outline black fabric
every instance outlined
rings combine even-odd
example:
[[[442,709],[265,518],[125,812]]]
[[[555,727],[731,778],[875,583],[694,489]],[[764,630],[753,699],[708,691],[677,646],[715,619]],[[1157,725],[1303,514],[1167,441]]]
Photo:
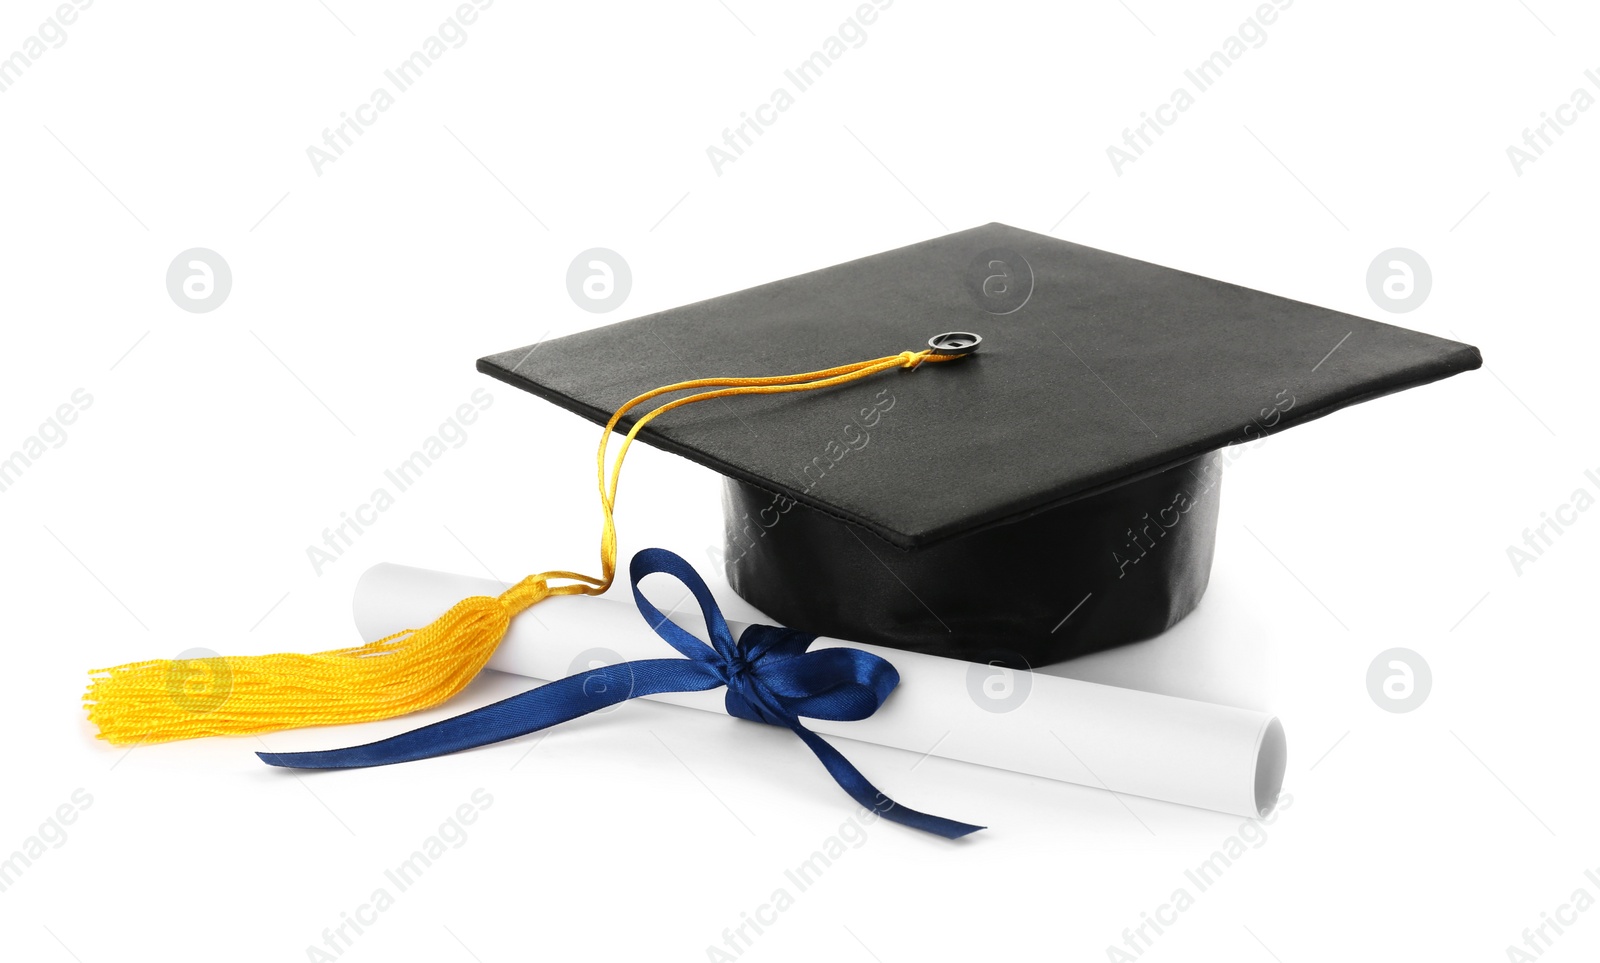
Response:
[[[960,329],[984,336],[973,356],[818,392],[724,399],[679,409],[652,422],[639,437],[729,476],[730,577],[739,592],[778,621],[806,631],[986,661],[999,648],[1035,665],[1160,632],[1194,608],[1209,576],[1218,493],[1212,488],[1170,528],[1164,524],[1209,451],[1261,437],[1365,400],[1476,368],[1482,361],[1473,347],[993,223],[762,286],[480,359],[479,370],[602,424],[629,398],[656,387],[693,378],[789,374],[921,349],[934,334]],[[781,521],[736,553],[744,515],[790,504]],[[1008,276],[996,287],[985,287],[985,271],[1000,260]],[[1000,573],[1015,580],[998,597]],[[1086,595],[1083,608],[1051,630]]]
[[[772,618],[816,634],[1019,668],[1048,664],[1159,634],[1191,612],[1203,596],[1211,569],[1220,494],[1221,456],[1211,452],[1190,462],[1099,495],[1047,510],[1019,523],[960,536],[917,551],[900,551],[861,529],[734,479],[724,482],[726,573],[735,591]]]
[[[647,427],[642,440],[866,528],[901,548],[913,548],[1031,514],[1184,462],[1205,451],[1272,433],[1363,400],[1480,366],[1473,347],[999,225],[992,224],[713,299],[482,358],[478,369],[603,424],[619,405],[649,388],[697,377],[774,375],[816,369],[924,347],[929,336],[948,330],[973,330],[986,338],[977,356],[825,392],[716,401],[676,411]],[[1009,248],[1027,259],[1035,279],[1030,300],[1012,315],[987,315],[967,288],[974,257],[993,248]],[[860,431],[872,435],[867,446],[838,460],[838,446],[850,447]],[[864,426],[862,412],[877,410],[879,423]],[[819,457],[838,466],[818,473]]]

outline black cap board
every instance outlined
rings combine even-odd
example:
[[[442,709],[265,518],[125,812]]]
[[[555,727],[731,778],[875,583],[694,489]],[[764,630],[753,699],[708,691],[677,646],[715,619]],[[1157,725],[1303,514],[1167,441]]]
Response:
[[[1247,442],[1373,398],[1481,366],[1473,347],[995,223],[749,289],[483,358],[479,370],[601,424],[626,401],[653,388],[694,378],[783,375],[922,349],[940,332],[974,332],[984,340],[963,359],[888,373],[823,391],[733,398],[677,409],[651,422],[638,437],[725,475],[727,574],[735,590],[778,622],[818,634],[982,661],[1037,665],[1152,636],[1189,614],[1205,590],[1214,544],[1222,446]]]

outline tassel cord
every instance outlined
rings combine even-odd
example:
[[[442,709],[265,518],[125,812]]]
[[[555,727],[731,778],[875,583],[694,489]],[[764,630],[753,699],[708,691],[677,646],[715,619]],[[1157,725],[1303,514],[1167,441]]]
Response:
[[[497,597],[477,596],[462,600],[431,624],[359,646],[316,653],[142,661],[94,671],[83,701],[100,738],[119,744],[157,742],[214,735],[257,733],[304,726],[341,724],[387,718],[431,707],[461,691],[487,663],[516,614],[546,598],[561,595],[601,595],[612,586],[616,572],[617,538],[614,514],[623,461],[634,440],[652,420],[678,408],[716,398],[819,390],[854,382],[895,368],[913,369],[926,362],[941,362],[963,357],[922,350],[810,372],[774,377],[697,379],[664,386],[632,398],[612,415],[600,440],[596,461],[602,520],[599,577],[559,569],[528,576]],[[696,392],[650,409],[630,424],[608,473],[606,460],[612,433],[632,410],[662,396],[685,391]]]

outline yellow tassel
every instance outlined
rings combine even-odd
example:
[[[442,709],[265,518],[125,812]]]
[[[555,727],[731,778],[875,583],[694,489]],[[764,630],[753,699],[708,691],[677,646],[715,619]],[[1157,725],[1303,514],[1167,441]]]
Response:
[[[117,744],[148,743],[215,735],[260,733],[294,726],[338,724],[384,718],[429,708],[460,692],[486,664],[515,614],[547,597],[551,591],[544,581],[532,575],[498,597],[478,596],[464,599],[430,625],[353,648],[317,653],[145,661],[96,671],[84,701],[101,737]]]
[[[836,386],[896,368],[914,369],[923,363],[953,360],[959,356],[909,352],[815,372],[767,378],[702,379],[666,386],[633,398],[612,416],[598,445],[597,466],[602,513],[601,578],[559,570],[528,576],[498,597],[478,596],[461,601],[433,623],[358,647],[318,653],[144,661],[93,671],[83,701],[100,737],[116,744],[157,742],[216,735],[239,735],[306,726],[353,723],[388,718],[434,706],[462,690],[487,663],[516,613],[555,595],[602,595],[615,576],[617,541],[613,514],[623,458],[640,430],[653,418],[687,404],[726,396],[813,390]],[[659,406],[636,419],[622,442],[609,478],[605,462],[610,434],[633,407],[666,393],[714,387]],[[572,584],[549,585],[557,577]]]

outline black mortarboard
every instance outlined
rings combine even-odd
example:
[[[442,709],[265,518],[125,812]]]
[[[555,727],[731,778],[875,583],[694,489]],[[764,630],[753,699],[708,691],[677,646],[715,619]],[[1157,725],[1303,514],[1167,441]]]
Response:
[[[961,360],[888,373],[823,391],[733,398],[674,410],[649,423],[638,437],[726,475],[727,576],[737,592],[776,621],[817,634],[982,661],[1043,664],[1155,635],[1190,613],[1206,589],[1215,538],[1221,449],[1319,417],[1345,406],[1477,368],[1482,360],[1474,347],[1001,225],[991,224],[705,301],[482,358],[478,369],[600,423],[635,395],[688,378],[763,376],[813,370],[919,349],[941,331],[975,332],[981,348]]]

